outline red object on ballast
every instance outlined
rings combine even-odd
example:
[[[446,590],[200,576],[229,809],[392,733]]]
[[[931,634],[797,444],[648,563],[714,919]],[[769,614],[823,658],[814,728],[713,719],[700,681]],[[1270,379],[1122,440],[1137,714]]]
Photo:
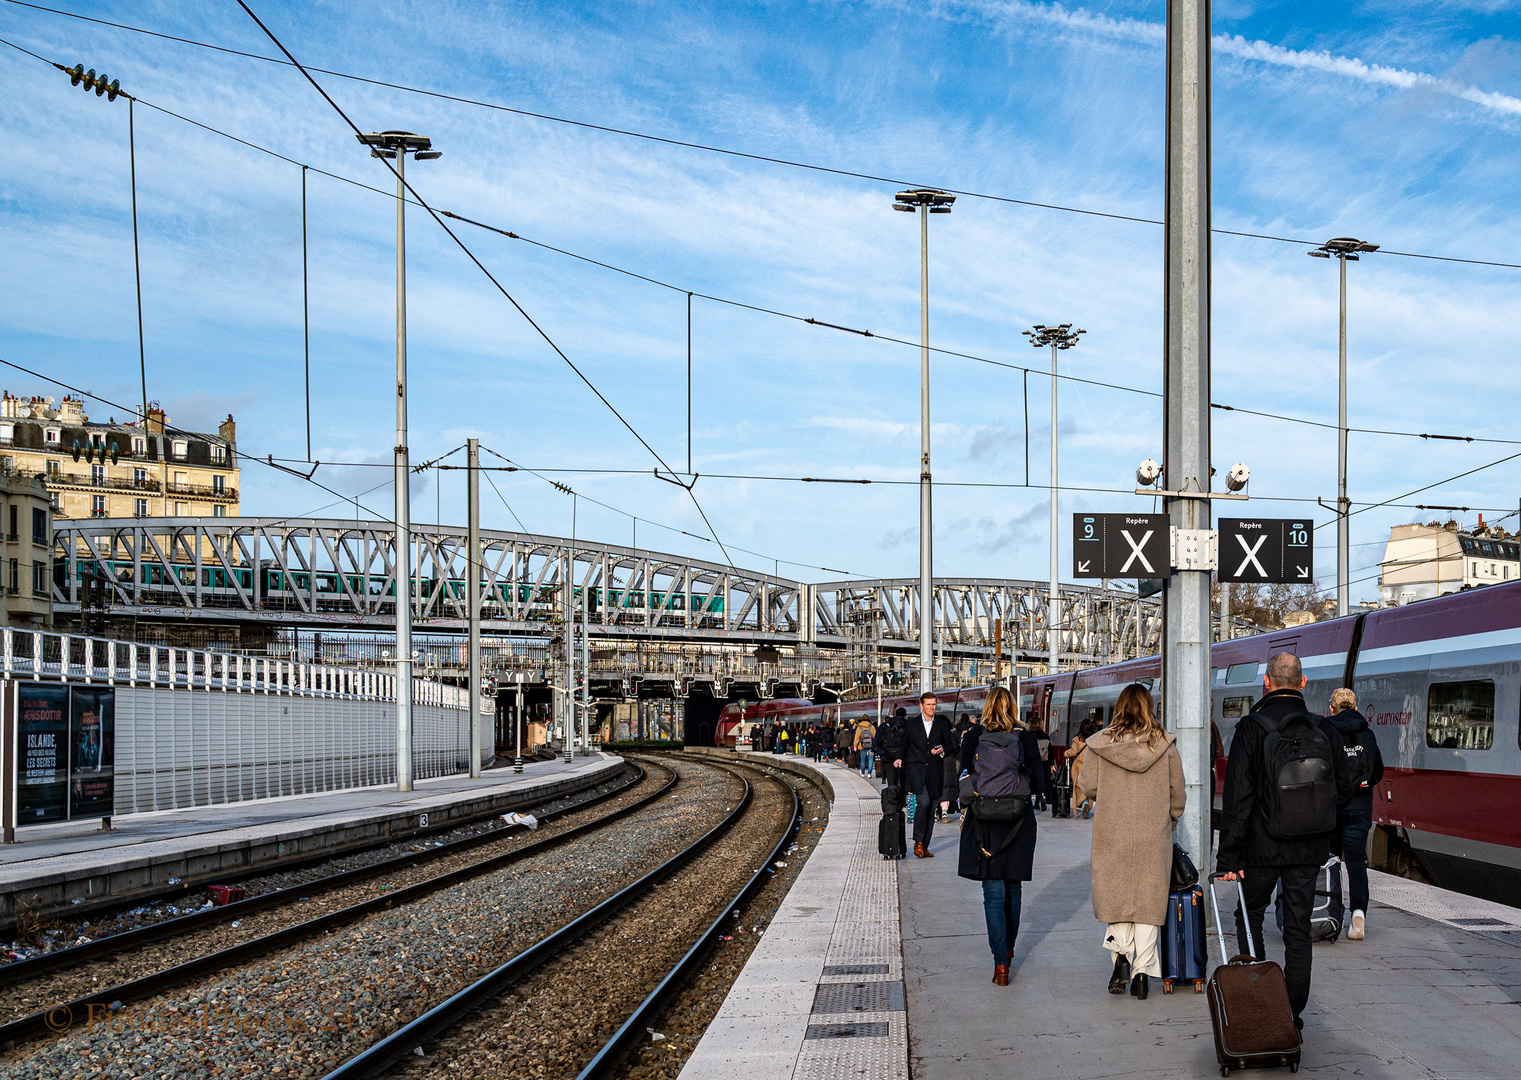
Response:
[[[222,906],[244,900],[247,896],[243,887],[222,885],[210,885],[206,890],[208,897],[214,906]]]

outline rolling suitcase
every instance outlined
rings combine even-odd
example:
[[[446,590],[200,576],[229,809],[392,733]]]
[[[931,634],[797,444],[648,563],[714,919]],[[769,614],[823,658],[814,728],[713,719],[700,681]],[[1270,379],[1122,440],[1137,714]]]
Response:
[[[1217,1055],[1222,1077],[1228,1077],[1231,1069],[1286,1067],[1297,1073],[1301,1055],[1301,1038],[1290,1008],[1285,977],[1279,964],[1243,955],[1227,957],[1226,931],[1219,912],[1214,875],[1209,876],[1210,897],[1221,944],[1222,964],[1209,976],[1207,992]],[[1244,891],[1237,882],[1244,916]],[[1248,948],[1255,952],[1248,927]]]
[[[901,808],[882,815],[879,826],[879,853],[886,859],[903,859],[907,854],[906,840],[906,818]]]
[[[1167,921],[1161,929],[1160,953],[1164,993],[1172,993],[1177,983],[1192,983],[1195,993],[1204,993],[1207,970],[1207,941],[1202,889],[1196,886],[1186,890],[1168,893]]]
[[[1051,805],[1051,811],[1053,818],[1070,818],[1072,814],[1072,784],[1067,764],[1063,763],[1055,772]]]

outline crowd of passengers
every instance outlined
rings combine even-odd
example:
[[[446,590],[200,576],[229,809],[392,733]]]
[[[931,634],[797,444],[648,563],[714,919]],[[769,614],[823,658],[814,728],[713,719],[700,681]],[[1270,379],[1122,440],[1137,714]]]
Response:
[[[1016,820],[978,820],[974,808],[960,805],[967,777],[1012,763],[1031,812],[1043,809],[1054,799],[1070,800],[1073,815],[1092,819],[1091,885],[1094,916],[1103,926],[1102,944],[1113,960],[1108,992],[1147,999],[1150,980],[1161,977],[1160,944],[1174,867],[1174,830],[1187,805],[1183,771],[1174,736],[1163,729],[1149,688],[1137,683],[1123,689],[1107,725],[1085,720],[1069,747],[1055,749],[1037,717],[1019,718],[1012,694],[1001,686],[990,690],[980,715],[963,714],[953,723],[938,711],[934,693],[922,694],[920,716],[910,718],[902,707],[878,726],[867,719],[845,724],[776,725],[765,735],[770,751],[840,761],[904,793],[915,858],[934,858],[930,846],[936,824],[954,820],[960,827],[957,874],[980,883],[995,985],[1007,986],[1020,925],[1022,885],[1033,878],[1038,832],[1036,814],[1028,811]],[[1350,892],[1348,939],[1364,940],[1369,896],[1367,856],[1373,793],[1384,771],[1377,743],[1351,689],[1333,691],[1327,716],[1316,713],[1303,695],[1307,682],[1298,657],[1286,652],[1273,656],[1265,669],[1263,695],[1236,726],[1228,756],[1215,730],[1213,756],[1226,758],[1215,877],[1240,883],[1246,906],[1235,910],[1239,953],[1265,959],[1263,917],[1276,892],[1281,898],[1284,971],[1295,1024],[1300,1028],[1311,984],[1311,919],[1318,875],[1333,854],[1344,860]],[[1335,826],[1323,832],[1287,837],[1274,828],[1277,805],[1269,753],[1279,733],[1329,748],[1335,782]]]

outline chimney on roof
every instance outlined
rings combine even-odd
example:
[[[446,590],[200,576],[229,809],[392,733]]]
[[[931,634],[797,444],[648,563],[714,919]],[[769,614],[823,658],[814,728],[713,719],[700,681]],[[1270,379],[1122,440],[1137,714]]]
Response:
[[[163,434],[168,421],[165,413],[158,403],[149,403],[148,408],[146,430],[153,434]]]
[[[219,426],[218,433],[220,437],[228,443],[229,447],[235,448],[236,440],[236,431],[235,422],[231,413]]]

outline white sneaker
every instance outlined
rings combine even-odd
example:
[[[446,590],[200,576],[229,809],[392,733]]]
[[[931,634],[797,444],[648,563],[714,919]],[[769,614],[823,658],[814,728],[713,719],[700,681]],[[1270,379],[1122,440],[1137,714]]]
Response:
[[[1357,941],[1363,940],[1365,935],[1365,917],[1363,911],[1354,911],[1352,917],[1351,926],[1348,932],[1348,940]]]

